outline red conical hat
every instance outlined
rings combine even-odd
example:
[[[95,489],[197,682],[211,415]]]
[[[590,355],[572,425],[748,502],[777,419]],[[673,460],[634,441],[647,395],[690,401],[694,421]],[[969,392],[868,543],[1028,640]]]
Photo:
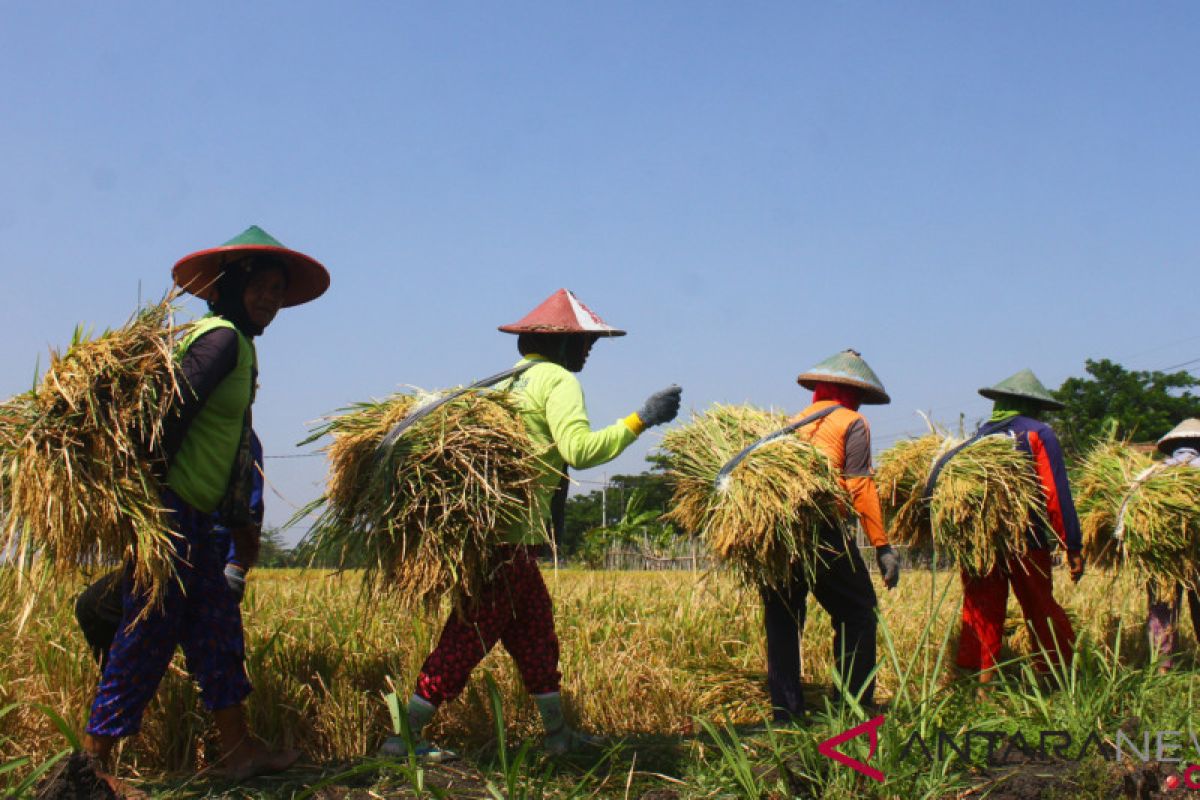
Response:
[[[516,323],[500,326],[498,330],[508,333],[550,333],[555,334],[578,333],[588,333],[603,337],[624,336],[626,332],[610,326],[567,289],[560,289]]]

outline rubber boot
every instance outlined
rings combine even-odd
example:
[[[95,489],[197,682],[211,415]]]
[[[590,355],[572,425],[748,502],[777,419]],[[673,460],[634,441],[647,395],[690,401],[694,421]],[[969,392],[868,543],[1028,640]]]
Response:
[[[591,747],[599,747],[601,744],[599,740],[571,728],[566,722],[560,692],[533,695],[545,728],[544,749],[549,755],[562,755]]]
[[[452,760],[458,757],[452,751],[441,748],[425,739],[421,734],[436,713],[437,707],[415,693],[407,705],[406,714],[409,732],[413,741],[412,754],[423,761],[438,763]],[[385,757],[405,757],[409,755],[409,747],[403,736],[393,736],[387,738],[379,750],[379,755]]]

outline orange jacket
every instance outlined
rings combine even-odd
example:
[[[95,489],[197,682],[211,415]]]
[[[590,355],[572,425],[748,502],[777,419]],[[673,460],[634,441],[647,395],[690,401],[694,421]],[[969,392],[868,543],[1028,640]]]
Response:
[[[872,545],[879,548],[889,543],[882,519],[881,505],[876,486],[872,478],[870,432],[865,418],[857,412],[840,406],[834,412],[798,430],[797,435],[813,444],[828,456],[835,468],[841,472],[841,480],[851,496],[855,510]],[[833,401],[825,400],[814,403],[792,418],[792,422],[837,404]]]

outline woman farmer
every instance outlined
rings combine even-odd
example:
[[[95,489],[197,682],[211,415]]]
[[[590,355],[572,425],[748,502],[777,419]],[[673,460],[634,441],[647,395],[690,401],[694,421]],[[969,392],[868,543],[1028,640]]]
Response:
[[[802,692],[800,640],[805,620],[809,589],[831,618],[839,672],[847,692],[865,706],[873,705],[874,680],[870,678],[876,659],[877,598],[860,551],[840,526],[829,525],[821,531],[822,557],[810,587],[807,577],[798,571],[784,588],[761,587],[767,643],[768,686],[776,723],[801,719],[805,704]],[[857,411],[863,404],[886,404],[891,401],[877,376],[855,350],[847,350],[826,359],[798,377],[798,384],[813,391],[812,403],[791,420],[792,424],[812,417],[812,421],[797,430],[797,435],[815,445],[829,458],[851,496],[855,512],[874,548],[884,584],[890,589],[899,584],[900,562],[885,533],[878,491],[872,479],[870,429],[864,417]]]
[[[1160,587],[1152,580],[1148,586],[1148,632],[1152,654],[1160,658],[1159,667],[1160,672],[1168,672],[1172,666],[1171,656],[1175,648],[1180,614],[1185,587],[1177,581],[1172,590],[1168,589],[1164,598]],[[1157,447],[1167,458],[1151,470],[1167,468],[1200,469],[1200,419],[1190,418],[1182,422],[1158,441]],[[1193,584],[1186,589],[1193,627],[1197,640],[1200,641],[1200,594]]]
[[[1045,518],[1052,529],[1037,521],[1027,533],[1029,548],[1024,556],[1010,558],[981,577],[962,572],[963,594],[962,626],[956,661],[960,669],[979,673],[980,683],[990,683],[1002,643],[1009,585],[1015,594],[1039,650],[1034,663],[1039,670],[1046,671],[1045,653],[1055,653],[1060,666],[1070,662],[1075,636],[1069,618],[1054,597],[1051,570],[1051,535],[1066,549],[1071,578],[1076,582],[1083,576],[1082,537],[1059,441],[1050,426],[1038,420],[1043,413],[1063,407],[1027,368],[993,386],[978,390],[981,395],[994,401],[993,414],[977,431],[974,438],[998,434],[1014,437],[1017,448],[1029,455],[1045,496]]]
[[[109,649],[120,627],[123,614],[123,601],[122,594],[123,570],[118,569],[104,575],[85,589],[75,601],[75,617],[94,657],[103,669],[107,661]],[[246,575],[257,559],[257,552],[240,552],[232,539],[232,532],[224,525],[218,512],[214,516],[213,535],[218,552],[226,552],[224,571],[225,581],[240,603],[245,591]],[[251,523],[260,528],[264,516],[262,444],[252,430],[250,436],[250,454],[252,460],[250,502]]]
[[[224,245],[190,254],[174,265],[173,276],[179,287],[207,301],[211,312],[195,323],[177,348],[180,395],[164,435],[161,501],[176,541],[175,572],[160,606],[148,606],[146,592],[133,584],[131,566],[127,566],[122,583],[122,620],[110,649],[86,729],[85,749],[97,758],[101,770],[111,770],[110,754],[117,739],[138,733],[144,708],[153,696],[178,646],[184,649],[189,671],[199,684],[202,701],[212,713],[220,737],[222,774],[235,781],[288,768],[298,757],[297,751],[271,751],[248,731],[242,703],[251,690],[244,668],[244,643],[238,600],[225,578],[226,554],[212,534],[215,513],[230,530],[239,554],[256,552],[260,530],[251,520],[250,412],[258,372],[253,339],[263,333],[281,307],[297,305],[319,297],[329,285],[328,271],[314,259],[287,248],[254,225]],[[116,789],[125,788],[109,774],[103,776]]]
[[[434,651],[425,659],[406,713],[416,754],[433,762],[454,756],[420,737],[441,704],[460,695],[471,672],[498,640],[515,660],[526,690],[533,696],[545,727],[544,749],[553,754],[563,754],[590,742],[589,738],[569,727],[565,719],[560,692],[559,651],[550,596],[535,560],[534,547],[546,540],[545,526],[550,523],[550,503],[567,466],[582,470],[608,462],[624,451],[646,428],[673,420],[680,408],[681,388],[675,385],[651,395],[640,410],[602,429],[592,430],[577,377],[598,338],[624,336],[625,332],[609,326],[570,292],[562,288],[518,322],[498,328],[503,332],[517,334],[518,373],[497,387],[513,391],[532,439],[548,447],[533,527],[522,521],[506,532],[508,547],[475,609],[459,608],[451,612]],[[381,755],[408,755],[409,747],[401,736],[386,740]]]

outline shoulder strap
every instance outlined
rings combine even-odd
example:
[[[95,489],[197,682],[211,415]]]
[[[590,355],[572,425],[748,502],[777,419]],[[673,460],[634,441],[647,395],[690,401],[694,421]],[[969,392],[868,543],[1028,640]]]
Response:
[[[809,415],[796,422],[788,425],[758,440],[745,448],[726,463],[719,471],[714,481],[714,486],[722,490],[728,485],[729,476],[739,463],[755,450],[770,442],[787,435],[802,427],[824,418],[843,406],[835,404]]]
[[[935,489],[940,473],[949,461],[962,451],[979,440],[998,431],[999,427],[993,426],[989,423],[984,423],[973,436],[950,450],[941,456],[934,465],[927,480],[923,495],[923,501],[929,502]]]
[[[529,361],[477,381],[469,385],[443,395],[414,409],[388,432],[376,448],[376,455],[380,456],[393,447],[405,430],[443,405],[471,391],[489,387],[510,378],[514,378],[539,363],[544,363],[539,361]]]

